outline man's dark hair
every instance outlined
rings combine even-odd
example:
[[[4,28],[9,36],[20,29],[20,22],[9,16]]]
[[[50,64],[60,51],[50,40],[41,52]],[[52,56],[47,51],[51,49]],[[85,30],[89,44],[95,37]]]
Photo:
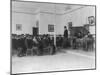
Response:
[[[64,28],[67,28],[65,25]]]

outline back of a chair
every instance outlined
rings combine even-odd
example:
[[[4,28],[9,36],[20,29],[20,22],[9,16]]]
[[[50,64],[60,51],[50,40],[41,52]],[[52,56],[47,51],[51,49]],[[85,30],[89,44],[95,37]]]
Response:
[[[33,45],[33,43],[32,39],[27,39],[26,38],[25,43],[27,49],[31,49]]]

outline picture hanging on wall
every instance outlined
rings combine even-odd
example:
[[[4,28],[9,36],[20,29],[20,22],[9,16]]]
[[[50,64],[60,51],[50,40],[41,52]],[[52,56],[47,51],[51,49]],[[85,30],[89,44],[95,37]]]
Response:
[[[68,22],[68,29],[70,30],[72,26],[72,22]]]
[[[20,24],[16,24],[16,29],[17,31],[21,31],[22,29],[22,25]]]
[[[89,16],[88,19],[90,25],[94,25],[95,24],[95,20],[94,16]]]
[[[48,32],[54,32],[54,25],[50,24],[48,26]]]

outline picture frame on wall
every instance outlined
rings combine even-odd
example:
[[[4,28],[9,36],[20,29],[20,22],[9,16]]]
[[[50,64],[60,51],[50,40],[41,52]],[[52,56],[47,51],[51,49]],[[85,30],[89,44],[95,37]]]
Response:
[[[54,32],[54,25],[53,24],[49,24],[48,27],[48,32]]]
[[[68,22],[68,29],[71,30],[72,24],[72,22]]]
[[[16,24],[16,29],[17,31],[21,31],[22,29],[22,24]]]
[[[93,16],[89,16],[88,19],[88,21],[90,25],[94,25],[95,23],[95,17]]]

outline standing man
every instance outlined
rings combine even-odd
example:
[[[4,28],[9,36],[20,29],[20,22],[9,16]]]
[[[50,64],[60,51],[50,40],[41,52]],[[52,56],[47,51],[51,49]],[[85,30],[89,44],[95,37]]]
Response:
[[[65,48],[67,47],[67,43],[68,35],[68,31],[66,26],[64,26],[64,37],[62,45],[64,49]]]
[[[64,38],[68,38],[68,31],[66,26],[64,26]]]

